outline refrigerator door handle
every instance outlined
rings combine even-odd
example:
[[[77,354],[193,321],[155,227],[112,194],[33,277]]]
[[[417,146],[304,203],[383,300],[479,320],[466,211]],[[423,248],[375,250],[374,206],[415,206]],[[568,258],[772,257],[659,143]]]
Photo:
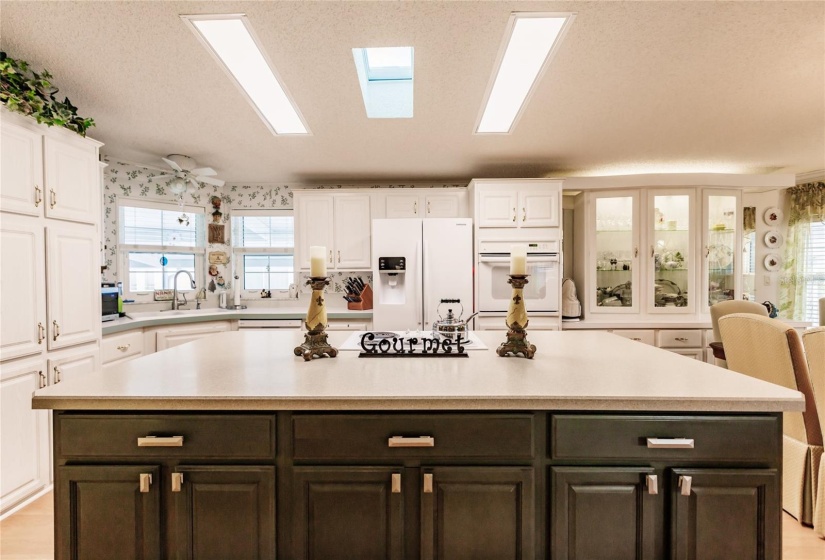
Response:
[[[427,304],[428,300],[426,291],[428,287],[430,280],[429,276],[430,272],[428,260],[428,244],[425,239],[423,242],[423,248],[422,265],[423,269],[422,296],[423,317],[422,330],[428,329],[429,317],[429,312]]]
[[[416,312],[418,330],[421,331],[423,326],[422,321],[422,314],[423,304],[421,300],[423,297],[423,285],[419,286],[416,286],[415,292],[416,294],[416,298],[415,302],[417,313]],[[416,244],[417,262],[422,264],[422,248],[423,240],[421,238]],[[420,284],[423,284],[423,270],[417,279]]]

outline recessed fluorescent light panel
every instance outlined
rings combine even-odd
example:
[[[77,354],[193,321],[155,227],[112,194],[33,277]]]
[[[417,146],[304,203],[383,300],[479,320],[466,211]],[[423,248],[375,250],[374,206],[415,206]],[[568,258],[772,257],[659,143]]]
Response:
[[[516,119],[520,113],[532,88],[546,63],[557,49],[566,30],[574,18],[574,14],[526,13],[513,13],[507,26],[509,38],[505,37],[506,46],[495,71],[493,85],[489,87],[484,110],[476,129],[476,133],[510,133]]]
[[[413,69],[414,51],[413,47],[386,47],[384,48],[356,48],[352,49],[357,74],[368,118],[413,118]]]
[[[250,102],[274,134],[308,134],[308,130],[302,118],[260,45],[248,19],[242,14],[201,16],[190,15],[181,17],[202,41],[246,95]]]

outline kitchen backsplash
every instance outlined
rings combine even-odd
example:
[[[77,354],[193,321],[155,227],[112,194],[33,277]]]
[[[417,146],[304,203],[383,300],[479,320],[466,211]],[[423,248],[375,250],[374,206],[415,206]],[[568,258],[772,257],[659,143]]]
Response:
[[[118,224],[117,197],[136,198],[176,204],[177,199],[168,189],[169,179],[154,179],[167,171],[118,161],[103,157],[108,166],[104,173],[104,237],[106,268],[102,273],[102,282],[115,282],[119,281],[117,248]],[[228,183],[221,187],[203,184],[197,192],[184,194],[184,204],[205,207],[208,215],[212,209],[209,200],[214,194],[221,198],[222,221],[225,225],[226,244],[207,244],[207,251],[224,251],[231,255],[230,221],[232,209],[263,209],[270,208],[293,209],[293,188],[289,185],[266,183],[260,184]],[[360,188],[445,188],[465,187],[467,184],[427,183],[395,183],[391,184],[343,184],[301,185],[301,188],[325,189]],[[367,283],[372,283],[372,275],[363,271],[334,271],[331,276],[329,291],[341,293],[346,292],[344,281],[348,276],[359,276]],[[218,265],[218,273],[225,278],[227,291],[232,289],[231,260],[228,265]],[[298,284],[303,291],[308,274],[299,273]],[[206,276],[206,271],[202,271],[200,284]],[[217,297],[210,294],[209,302]]]

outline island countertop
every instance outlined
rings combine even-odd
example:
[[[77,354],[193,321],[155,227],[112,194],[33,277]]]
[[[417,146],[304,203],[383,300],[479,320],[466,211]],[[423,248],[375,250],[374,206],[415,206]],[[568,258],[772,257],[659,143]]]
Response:
[[[295,356],[292,349],[303,341],[303,333],[295,331],[269,332],[233,332],[218,334],[127,362],[119,366],[34,392],[33,409],[136,411],[186,410],[240,411],[247,410],[566,410],[693,412],[771,412],[804,410],[805,401],[801,393],[604,332],[529,332],[528,339],[539,348],[534,359],[496,356],[495,349],[504,338],[504,332],[482,331],[476,333],[489,349],[471,351],[468,358],[359,358],[356,351],[340,351],[337,357],[307,361]],[[352,333],[330,332],[330,342],[337,347]]]

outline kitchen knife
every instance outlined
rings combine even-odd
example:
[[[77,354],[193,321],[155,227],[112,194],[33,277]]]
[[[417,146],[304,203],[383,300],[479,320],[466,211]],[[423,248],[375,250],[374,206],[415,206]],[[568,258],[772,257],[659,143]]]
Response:
[[[360,277],[355,278],[359,293],[363,291],[365,287],[365,285],[363,281]]]

